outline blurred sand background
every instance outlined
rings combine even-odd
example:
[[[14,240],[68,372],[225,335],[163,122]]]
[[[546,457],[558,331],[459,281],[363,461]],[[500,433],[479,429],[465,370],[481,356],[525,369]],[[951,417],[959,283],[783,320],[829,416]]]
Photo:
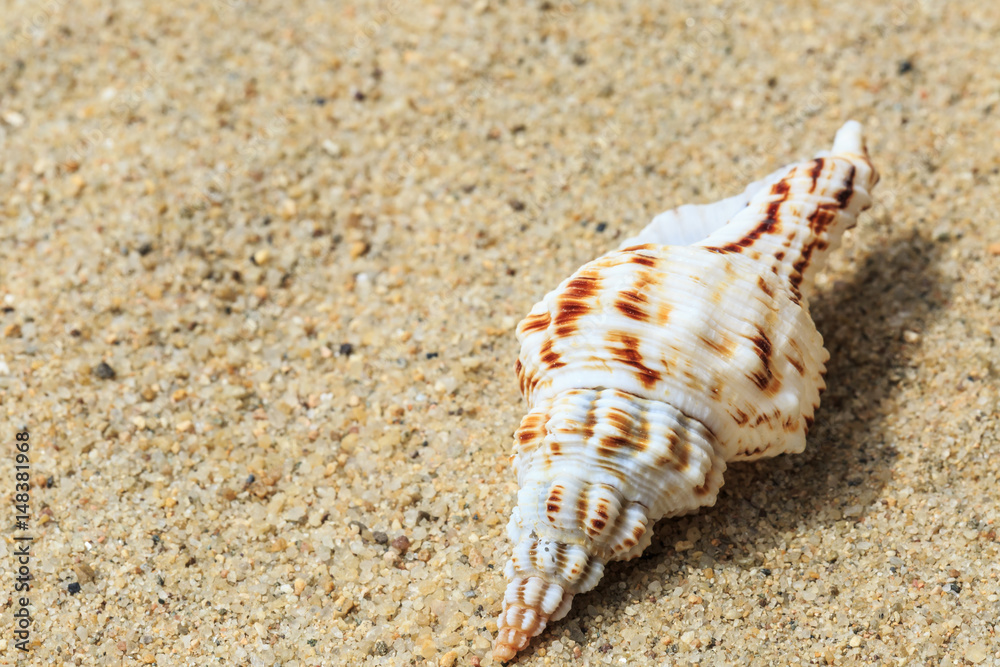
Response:
[[[874,208],[851,233],[821,280],[812,308],[831,353],[826,393],[805,454],[732,467],[716,507],[659,525],[653,545],[640,560],[610,566],[603,583],[531,644],[520,665],[769,664],[1000,665],[1000,483],[1000,346],[1000,5],[973,1],[687,2],[294,2],[226,0],[169,3],[1,0],[0,10],[0,397],[4,530],[0,546],[0,663],[50,665],[488,665],[510,547],[503,532],[517,487],[506,456],[523,409],[513,371],[516,323],[548,289],[668,207],[726,196],[781,165],[828,147],[843,120],[858,118],[881,176]],[[13,649],[13,434],[25,426],[33,444],[34,626],[29,656]]]

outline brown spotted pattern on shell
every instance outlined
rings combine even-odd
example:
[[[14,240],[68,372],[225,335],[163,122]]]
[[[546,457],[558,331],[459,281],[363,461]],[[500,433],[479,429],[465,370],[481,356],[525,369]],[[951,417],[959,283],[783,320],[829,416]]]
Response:
[[[493,656],[508,661],[551,622],[568,613],[574,595],[596,587],[608,562],[638,557],[650,542],[653,524],[661,518],[690,512],[715,502],[727,463],[802,451],[819,402],[828,353],[808,311],[807,289],[825,257],[871,201],[869,192],[878,179],[863,144],[860,125],[851,120],[837,134],[832,151],[809,161],[783,168],[734,197],[704,206],[687,206],[662,214],[621,248],[583,266],[535,306],[517,328],[521,349],[515,370],[529,410],[516,433],[512,461],[520,487],[507,531],[514,548],[505,572],[508,581]]]

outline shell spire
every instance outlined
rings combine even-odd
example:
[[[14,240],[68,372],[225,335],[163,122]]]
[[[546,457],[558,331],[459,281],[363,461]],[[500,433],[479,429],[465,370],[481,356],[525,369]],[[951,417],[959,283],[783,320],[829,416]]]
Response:
[[[493,653],[498,660],[509,661],[549,624],[568,614],[574,596],[596,587],[608,562],[637,558],[650,543],[654,522],[714,504],[728,463],[802,451],[822,389],[827,352],[811,318],[804,292],[831,249],[871,201],[869,192],[878,179],[865,150],[860,124],[850,121],[837,134],[832,151],[781,169],[737,195],[709,205],[685,206],[660,215],[621,248],[589,262],[536,304],[517,329],[521,350],[515,369],[529,410],[515,434],[512,461],[520,487],[507,531],[514,548],[504,573],[508,580]]]

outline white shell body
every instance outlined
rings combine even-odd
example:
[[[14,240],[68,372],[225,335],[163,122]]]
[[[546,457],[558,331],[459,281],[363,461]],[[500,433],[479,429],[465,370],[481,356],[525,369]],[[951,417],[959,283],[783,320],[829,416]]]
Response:
[[[686,206],[657,216],[649,226],[617,250],[586,264],[533,307],[517,329],[521,348],[516,370],[529,410],[516,433],[512,460],[519,484],[517,503],[507,529],[515,550],[505,572],[508,582],[493,656],[507,661],[550,622],[568,613],[573,596],[596,586],[608,561],[636,558],[650,542],[655,521],[714,504],[728,462],[802,451],[819,399],[828,356],[803,294],[827,253],[871,202],[869,191],[878,179],[863,145],[860,125],[851,121],[838,132],[832,152],[778,171],[734,197],[704,206]]]

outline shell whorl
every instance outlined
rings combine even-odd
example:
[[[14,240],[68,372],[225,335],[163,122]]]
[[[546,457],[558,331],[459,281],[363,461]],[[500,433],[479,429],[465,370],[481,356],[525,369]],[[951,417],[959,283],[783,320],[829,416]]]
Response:
[[[535,307],[518,329],[522,345],[519,366],[522,390],[530,406],[539,405],[565,391],[586,387],[616,388],[636,398],[664,402],[704,425],[718,438],[724,459],[765,457],[773,447],[800,452],[821,390],[826,353],[811,318],[776,272],[762,271],[747,255],[717,253],[709,248],[643,245],[609,254],[583,267]]]
[[[515,371],[530,409],[516,433],[512,459],[520,488],[507,532],[515,548],[505,571],[508,583],[493,656],[508,661],[550,622],[568,613],[573,596],[597,586],[607,562],[638,557],[649,544],[655,521],[714,504],[728,463],[802,451],[819,400],[828,354],[810,316],[805,292],[825,257],[871,201],[869,191],[879,179],[865,152],[859,125],[850,121],[837,135],[832,153],[778,171],[740,195],[702,207],[684,207],[658,217],[624,247],[586,264],[534,306],[517,328],[521,349]]]
[[[538,405],[523,420],[515,436],[515,456],[519,485],[518,502],[507,528],[514,550],[504,575],[510,580],[499,619],[496,657],[506,660],[544,629],[548,621],[560,620],[569,610],[574,595],[591,590],[602,577],[605,562],[635,558],[649,545],[655,519],[685,513],[715,501],[726,465],[717,448],[717,438],[700,423],[664,402],[645,399],[614,389],[568,390]]]

